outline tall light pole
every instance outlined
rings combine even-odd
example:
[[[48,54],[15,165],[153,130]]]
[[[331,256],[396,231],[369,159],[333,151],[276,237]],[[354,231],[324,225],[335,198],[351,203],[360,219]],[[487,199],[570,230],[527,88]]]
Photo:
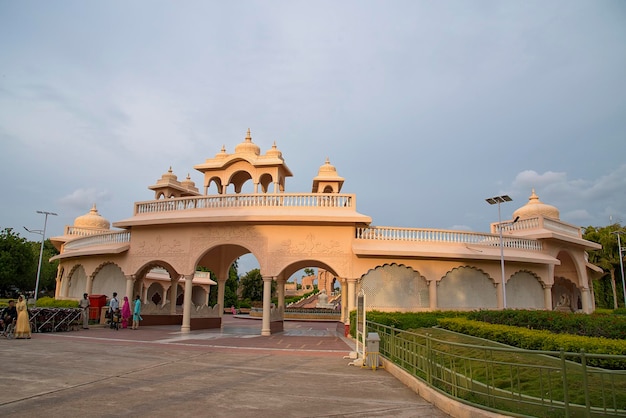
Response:
[[[502,289],[503,305],[503,309],[506,309],[507,305],[506,298],[505,268],[504,261],[504,255],[503,234],[501,222],[501,213],[500,204],[503,203],[512,201],[511,197],[507,195],[503,195],[484,199],[491,205],[498,204],[498,222],[499,236],[500,246],[501,268],[501,279]]]
[[[616,234],[618,239],[618,244],[620,263],[622,281],[624,300],[625,306],[626,308],[626,285],[624,275],[624,270],[623,261],[622,250],[620,234],[624,232],[625,231],[613,231],[612,233]]]
[[[40,279],[42,260],[45,237],[47,225],[47,220],[49,215],[57,216],[57,214],[52,212],[44,211],[35,211],[39,214],[44,214],[45,216],[44,226],[43,230],[29,230],[28,228],[24,227],[28,232],[40,234],[42,237],[38,266],[35,291],[34,298],[36,303],[38,296],[38,291]]]

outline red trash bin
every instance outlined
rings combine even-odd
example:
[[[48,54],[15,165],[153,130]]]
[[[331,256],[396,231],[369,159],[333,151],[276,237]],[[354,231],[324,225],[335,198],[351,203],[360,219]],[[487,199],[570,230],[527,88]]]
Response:
[[[106,306],[107,296],[105,295],[89,295],[90,304],[90,308],[89,319],[92,320],[98,320],[99,322],[100,317],[101,307]]]

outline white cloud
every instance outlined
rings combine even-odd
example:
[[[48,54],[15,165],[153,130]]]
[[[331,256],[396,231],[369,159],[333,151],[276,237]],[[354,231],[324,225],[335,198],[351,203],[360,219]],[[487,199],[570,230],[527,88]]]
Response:
[[[88,189],[78,189],[58,200],[58,204],[70,211],[85,211],[85,208],[90,208],[99,202],[105,202],[111,199],[111,194],[107,191],[100,191],[90,188]]]

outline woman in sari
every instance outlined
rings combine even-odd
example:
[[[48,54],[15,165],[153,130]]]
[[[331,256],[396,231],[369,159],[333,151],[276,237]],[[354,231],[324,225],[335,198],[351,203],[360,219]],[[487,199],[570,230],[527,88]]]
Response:
[[[17,314],[18,314],[16,324],[14,336],[18,339],[31,339],[31,332],[27,307],[26,301],[23,295],[20,295],[17,302],[16,306]]]
[[[121,312],[122,320],[122,327],[123,329],[127,328],[128,325],[131,319],[131,313],[129,301],[127,296],[124,296],[123,300],[123,304]]]

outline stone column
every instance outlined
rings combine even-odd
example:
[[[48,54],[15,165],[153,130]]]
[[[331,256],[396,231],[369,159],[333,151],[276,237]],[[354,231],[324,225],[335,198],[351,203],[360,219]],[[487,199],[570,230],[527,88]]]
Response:
[[[170,315],[175,315],[176,313],[176,305],[177,293],[178,283],[179,279],[177,278],[175,279],[171,279],[170,294]]]
[[[429,306],[431,310],[437,310],[438,303],[437,302],[437,287],[439,282],[436,280],[430,280],[426,283],[428,283],[429,297]]]
[[[218,288],[218,293],[217,300],[219,316],[221,318],[223,317],[224,313],[225,305],[224,307],[225,299],[225,285],[227,281],[228,277],[224,277],[222,278],[217,278]]]
[[[279,308],[282,307],[284,311],[285,305],[285,286],[286,280],[283,278],[280,279],[277,279],[277,297],[278,301],[277,305]]]
[[[544,306],[546,310],[553,310],[552,301],[552,293],[551,288],[552,290],[552,285],[543,284],[544,296]]]
[[[271,317],[271,289],[272,277],[263,277],[263,311],[261,336],[267,336],[271,335],[270,323]]]
[[[589,289],[588,287],[583,287],[579,290],[581,290],[581,294],[582,310],[585,313],[591,313],[590,306],[590,300],[589,298],[590,294]],[[575,311],[578,307],[574,305],[576,301],[572,301],[572,309]]]
[[[504,309],[504,302],[502,292],[502,283],[495,283],[496,292],[497,296],[497,305],[498,309]]]
[[[184,297],[183,310],[183,319],[181,329],[181,333],[190,333],[190,317],[191,313],[192,293],[192,283],[194,274],[184,275],[185,281]]]
[[[343,278],[340,278],[341,288],[341,320],[342,322],[347,323],[348,319],[347,308],[347,299],[348,301],[347,293],[348,295],[347,286],[347,280]]]
[[[125,296],[127,296],[129,300],[129,301],[133,301],[135,299],[133,295],[133,292],[135,280],[135,276],[133,275],[126,275],[126,285]]]
[[[351,311],[356,309],[356,286],[357,278],[348,278],[347,281],[347,310],[346,314],[348,324],[349,322],[349,317]]]
[[[86,280],[86,287],[84,291],[90,295],[91,295],[93,286],[93,277],[89,276],[88,276]]]

